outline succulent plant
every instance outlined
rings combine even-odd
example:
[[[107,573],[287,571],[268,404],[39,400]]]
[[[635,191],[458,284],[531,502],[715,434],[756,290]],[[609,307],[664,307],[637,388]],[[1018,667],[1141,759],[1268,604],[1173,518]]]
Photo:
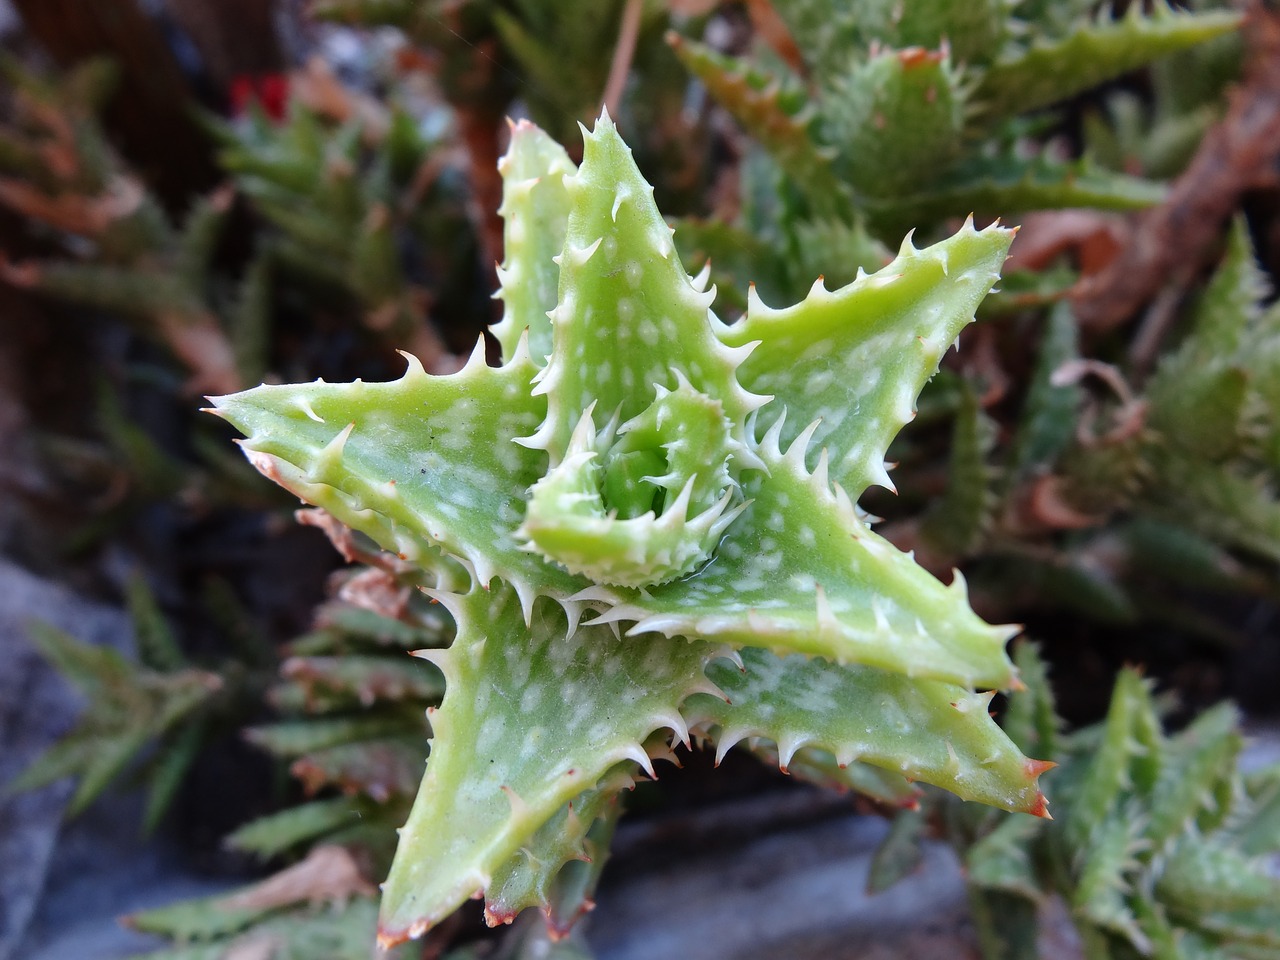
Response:
[[[1182,170],[1211,125],[1220,117],[1230,85],[1238,81],[1246,59],[1243,31],[1213,39],[1156,61],[1151,67],[1149,88],[1140,93],[1130,89],[1113,90],[1102,102],[1100,111],[1084,116],[1085,148],[1098,162],[1112,169],[1157,178],[1170,178]],[[1226,10],[1231,6],[1223,0],[1200,0],[1184,5],[1193,10]]]
[[[1272,562],[1280,560],[1280,504],[1275,491],[1280,479],[1280,425],[1275,414],[1280,408],[1280,310],[1262,305],[1267,283],[1257,263],[1247,228],[1242,220],[1232,228],[1224,261],[1189,313],[1189,325],[1182,342],[1163,356],[1135,403],[1142,406],[1144,429],[1096,439],[1073,466],[1078,473],[1094,466],[1097,459],[1116,456],[1145,465],[1131,480],[1128,497],[1135,508],[1162,522],[1183,524],[1201,536]]]
[[[405,109],[384,105],[346,90],[326,68],[314,65],[294,77],[296,91],[278,122],[254,108],[236,122],[207,121],[220,139],[219,163],[267,227],[258,238],[259,253],[245,273],[243,304],[258,307],[262,315],[249,322],[242,308],[239,328],[259,334],[259,351],[267,350],[273,298],[301,300],[309,313],[338,312],[353,316],[375,337],[415,353],[431,369],[451,362],[429,317],[435,307],[466,317],[475,283],[476,246],[465,212],[465,192],[456,166],[443,161],[444,152]]]
[[[210,263],[228,211],[230,196],[218,191],[194,204],[179,231],[158,201],[114,151],[98,118],[113,75],[110,65],[100,60],[88,61],[57,83],[6,59],[0,68],[15,91],[13,124],[0,128],[0,205],[11,208],[47,234],[65,240],[67,256],[13,263],[0,251],[0,280],[83,305],[109,311],[136,322],[141,332],[163,343],[190,374],[194,393],[237,388],[249,380],[241,375],[234,346],[205,299]]]
[[[190,665],[142,580],[133,579],[128,593],[136,634],[137,660],[132,660],[114,648],[85,642],[41,622],[31,624],[31,641],[66,680],[75,685],[88,702],[76,726],[7,786],[11,791],[30,790],[73,775],[78,781],[66,813],[76,816],[126,770],[137,766],[148,789],[144,829],[154,828],[174,798],[183,778],[206,741],[215,704],[225,685],[222,675]]]
[[[1276,393],[1280,311],[1264,305],[1265,282],[1243,221],[1230,230],[1223,262],[1205,287],[1191,300],[1181,326],[1144,381],[1138,365],[1114,366],[1081,355],[1079,324],[1065,303],[1044,315],[1038,357],[1016,416],[1006,421],[1007,408],[982,409],[972,380],[952,374],[934,402],[954,415],[945,493],[922,516],[912,515],[928,494],[916,481],[938,446],[895,451],[904,461],[902,495],[908,517],[885,531],[895,543],[917,548],[920,561],[936,571],[963,564],[975,593],[1007,617],[1045,606],[1067,607],[1093,619],[1115,622],[1163,621],[1186,633],[1237,643],[1242,635],[1222,609],[1191,603],[1170,590],[1170,582],[1213,593],[1275,597],[1273,565],[1280,556],[1280,443],[1276,427],[1280,398]]]
[[[672,37],[679,56],[716,99],[766,148],[814,213],[860,218],[881,239],[975,210],[1001,213],[1056,207],[1140,208],[1161,198],[1159,185],[1078,162],[1063,162],[1046,151],[1027,157],[1028,112],[1044,109],[1159,58],[1233,30],[1239,17],[1227,11],[1179,12],[1159,1],[1149,14],[1137,3],[1123,17],[1091,16],[1091,5],[1071,2],[985,2],[962,4],[881,0],[782,0],[774,5],[802,53],[801,75],[782,66],[728,57],[692,40]]]
[[[300,861],[255,884],[233,891],[145,911],[123,918],[126,924],[139,932],[163,935],[175,941],[174,945],[130,958],[134,960],[217,960],[230,956],[268,956],[277,960],[361,960],[368,957],[377,924],[377,902],[372,885],[364,878],[356,858],[345,847],[321,844]],[[408,960],[413,952],[407,947],[386,952],[387,960]]]
[[[586,137],[581,169],[539,128],[519,123],[503,163],[506,258],[498,272],[505,317],[494,329],[506,361],[490,368],[481,345],[457,374],[431,377],[415,362],[398,382],[267,386],[214,400],[214,410],[245,433],[244,450],[261,472],[431,575],[430,594],[452,613],[458,634],[450,648],[422,651],[446,678],[442,705],[429,713],[433,737],[428,769],[384,889],[380,937],[388,945],[421,933],[475,893],[487,896],[490,921],[509,920],[525,905],[553,909],[547,889],[577,857],[597,811],[676,741],[704,732],[722,752],[749,736],[772,740],[784,770],[802,748],[825,751],[841,765],[880,767],[908,795],[907,779],[937,783],[965,798],[1041,815],[1047,807],[1036,782],[1045,765],[1022,756],[987,715],[988,692],[1017,682],[1003,646],[1015,629],[984,624],[968,607],[962,577],[947,588],[871,531],[854,501],[870,483],[889,484],[882,456],[890,439],[911,418],[914,398],[998,275],[1013,231],[967,225],[952,238],[922,251],[907,242],[888,268],[831,292],[818,283],[801,304],[774,310],[753,297],[746,320],[728,327],[709,311],[714,292],[685,272],[645,182],[607,114]]]
[[[1054,895],[1066,902],[1087,956],[1182,958],[1273,957],[1280,955],[1280,882],[1264,861],[1280,850],[1280,765],[1243,773],[1239,761],[1243,741],[1235,709],[1224,703],[1204,713],[1178,734],[1164,733],[1151,683],[1132,669],[1119,674],[1105,721],[1068,735],[1060,733],[1045,669],[1032,645],[1023,644],[1016,655],[1028,689],[1013,696],[1005,729],[1024,748],[1060,758],[1055,822],[964,815],[940,795],[937,821],[963,857],[988,960],[1037,957],[1037,908]]]

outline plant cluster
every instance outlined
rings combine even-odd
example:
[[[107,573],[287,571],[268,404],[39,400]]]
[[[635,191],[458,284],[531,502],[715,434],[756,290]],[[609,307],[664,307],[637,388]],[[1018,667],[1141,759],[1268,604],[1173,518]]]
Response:
[[[1275,957],[1280,953],[1280,883],[1265,862],[1280,850],[1280,767],[1273,765],[1243,776],[1236,766],[1243,742],[1235,709],[1225,703],[1206,712],[1175,736],[1164,733],[1150,682],[1131,669],[1119,674],[1105,721],[1066,736],[1060,732],[1045,669],[1033,646],[1024,644],[1017,657],[1029,689],[1015,698],[1005,719],[1004,729],[1024,748],[1054,755],[1063,765],[1054,777],[1060,815],[1052,824],[1021,818],[995,819],[942,801],[930,811],[963,860],[986,956],[993,958],[1037,958],[1037,915],[1047,898],[1057,895],[1066,903],[1087,956],[1180,958]]]
[[[297,801],[235,830],[227,844],[284,868],[243,890],[134,915],[132,925],[175,941],[149,960],[365,958],[376,935],[392,957],[415,955],[406,938],[448,942],[453,911],[477,894],[492,926],[535,906],[548,922],[518,922],[501,950],[510,959],[590,956],[574,924],[589,910],[629,788],[691,744],[723,756],[737,745],[793,775],[858,794],[895,819],[872,880],[881,887],[909,873],[925,834],[946,838],[964,862],[983,953],[991,959],[1036,957],[1037,916],[1052,896],[1064,901],[1090,957],[1278,957],[1277,885],[1256,860],[1278,850],[1276,769],[1240,774],[1238,717],[1225,705],[1168,734],[1150,681],[1123,671],[1103,722],[1066,734],[1037,649],[996,624],[1067,607],[1088,619],[1235,645],[1241,634],[1206,596],[1274,599],[1280,548],[1280,323],[1242,218],[1212,279],[1128,343],[1073,309],[1065,292],[1087,265],[1044,257],[998,278],[1016,232],[964,214],[1150,207],[1217,116],[1238,57],[1235,14],[1131,5],[1123,16],[1072,0],[972,3],[787,0],[746,5],[763,43],[746,57],[714,29],[748,19],[710,4],[601,3],[590,10],[534,0],[321,0],[315,13],[344,23],[396,25],[407,36],[385,97],[350,91],[319,63],[292,78],[288,109],[209,121],[229,184],[174,218],[111,149],[99,118],[103,67],[94,64],[51,84],[11,64],[13,124],[0,130],[0,202],[26,218],[45,255],[1,264],[7,282],[126,318],[184,371],[169,399],[198,388],[239,432],[251,466],[315,508],[299,512],[354,565],[336,576],[308,634],[226,658],[187,655],[140,581],[131,589],[139,662],[39,629],[35,641],[90,700],[80,725],[22,778],[19,787],[78,776],[77,810],[129,767],[148,783],[153,827],[215,731],[235,725],[293,775]],[[140,427],[115,391],[103,386],[98,413],[107,445],[136,483],[133,510],[159,498],[280,511],[225,454],[225,426],[183,408],[193,448],[176,456]],[[1066,158],[1052,106],[1141,66],[1150,84],[1093,94],[1080,139],[1103,163]],[[658,207],[707,214],[709,174],[691,173],[713,144],[732,159],[711,218],[664,221]],[[500,317],[465,362],[452,354],[484,324],[485,260],[497,258]],[[390,348],[404,348],[409,370],[392,382],[278,382],[387,375]],[[594,116],[606,90],[620,121],[602,115],[577,151],[572,122]],[[430,72],[443,98],[411,95],[405,76]],[[1112,220],[1076,244],[1128,239]]]

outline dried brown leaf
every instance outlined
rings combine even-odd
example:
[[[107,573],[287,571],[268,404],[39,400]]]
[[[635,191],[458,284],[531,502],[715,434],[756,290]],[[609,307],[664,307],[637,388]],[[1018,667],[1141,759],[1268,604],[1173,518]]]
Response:
[[[132,177],[118,176],[113,179],[104,193],[94,196],[70,193],[52,197],[27,182],[10,178],[0,178],[0,202],[21,215],[69,233],[91,237],[99,236],[114,222],[135,213],[146,196],[141,183]]]
[[[178,359],[187,367],[191,374],[186,386],[195,395],[223,395],[241,390],[244,386],[237,367],[233,348],[217,319],[209,312],[165,311],[154,318],[158,334]]]
[[[344,846],[322,845],[314,848],[305,859],[240,892],[222,899],[218,903],[223,909],[273,909],[305,902],[312,905],[333,902],[343,903],[355,896],[374,896],[376,888],[362,876],[355,858]]]
[[[1108,267],[1124,246],[1130,226],[1126,219],[1114,213],[1079,209],[1031,212],[1021,219],[1021,226],[1010,252],[1006,270],[1043,270],[1061,255],[1070,254],[1083,275],[1092,275]]]
[[[1106,516],[1083,513],[1071,505],[1065,495],[1061,478],[1054,476],[1042,476],[1032,482],[1026,502],[1027,515],[1024,519],[1029,520],[1034,529],[1049,530],[1075,530],[1097,526],[1106,520]]]
[[[338,598],[353,605],[395,620],[401,619],[407,610],[411,594],[409,588],[398,581],[394,572],[379,568],[370,568],[359,572],[345,581],[338,592]]]
[[[339,123],[345,123],[354,118],[359,120],[364,140],[371,144],[381,143],[390,127],[390,119],[384,106],[372,97],[353,91],[343,85],[327,62],[319,56],[312,56],[302,69],[294,72],[290,78],[290,89],[294,97],[311,111]]]

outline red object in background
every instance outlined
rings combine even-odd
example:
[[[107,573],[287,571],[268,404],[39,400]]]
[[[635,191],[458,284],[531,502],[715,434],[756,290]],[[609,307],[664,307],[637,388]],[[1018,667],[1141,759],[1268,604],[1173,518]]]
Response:
[[[275,121],[281,121],[284,117],[288,94],[289,81],[286,75],[279,73],[271,73],[258,76],[243,74],[237,75],[232,81],[229,89],[230,111],[232,116],[242,116],[251,99],[256,99],[268,117]]]

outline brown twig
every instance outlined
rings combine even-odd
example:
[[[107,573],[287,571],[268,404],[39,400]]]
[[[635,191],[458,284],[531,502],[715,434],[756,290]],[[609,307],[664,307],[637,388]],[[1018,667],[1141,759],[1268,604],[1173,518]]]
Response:
[[[1098,330],[1110,330],[1136,315],[1170,283],[1185,289],[1215,253],[1224,224],[1236,209],[1244,192],[1271,179],[1280,153],[1280,12],[1264,0],[1253,0],[1242,28],[1251,46],[1244,84],[1232,93],[1225,118],[1208,132],[1185,172],[1174,183],[1166,202],[1140,215],[1129,243],[1104,271],[1082,280],[1071,295],[1081,323]]]
[[[747,0],[746,9],[753,28],[760,37],[797,73],[804,74],[806,69],[803,54],[781,17],[770,0]]]
[[[643,7],[643,0],[627,0],[622,16],[618,39],[603,96],[603,107],[616,117],[619,104],[630,70],[637,43]]]

